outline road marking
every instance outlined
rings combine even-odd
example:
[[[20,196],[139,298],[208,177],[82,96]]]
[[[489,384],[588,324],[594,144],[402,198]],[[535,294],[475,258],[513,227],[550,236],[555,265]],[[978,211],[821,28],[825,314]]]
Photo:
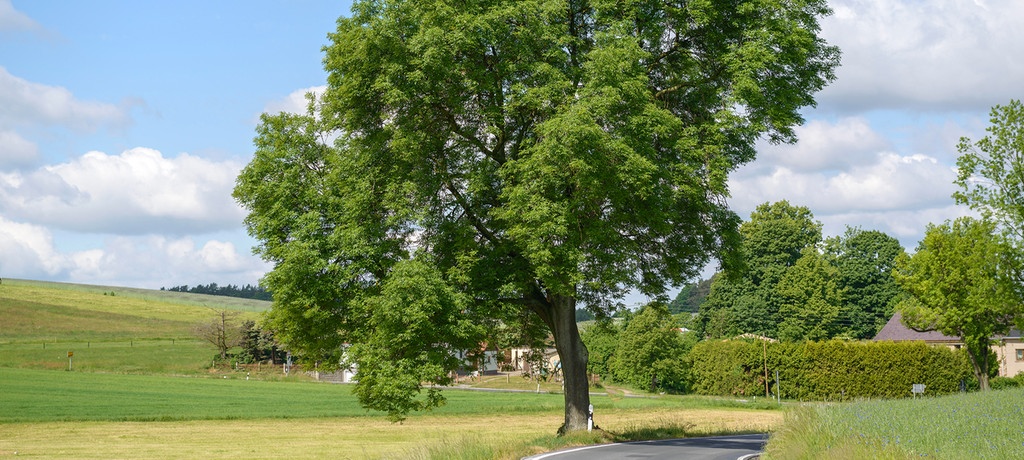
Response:
[[[611,446],[617,443],[612,443],[610,444],[604,444],[588,446],[576,448],[565,450],[556,451],[531,457],[527,457],[528,460],[541,460],[549,457],[593,449]]]

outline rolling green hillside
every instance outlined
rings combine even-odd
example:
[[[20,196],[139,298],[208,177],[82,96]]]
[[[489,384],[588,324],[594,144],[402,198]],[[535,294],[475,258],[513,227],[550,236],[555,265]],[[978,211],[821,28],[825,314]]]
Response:
[[[125,297],[133,299],[159,302],[180,305],[220,308],[252,312],[261,312],[269,309],[271,303],[266,301],[181,292],[134,288],[39,281],[24,280],[4,278],[0,288],[1,296],[7,287],[13,288],[12,293],[19,292],[18,288],[36,288],[46,291],[66,291],[70,294],[83,293],[99,294],[104,296]]]
[[[140,373],[195,373],[207,366],[213,353],[212,347],[195,339],[191,331],[196,324],[212,320],[218,310],[239,310],[238,321],[257,320],[260,312],[269,308],[269,302],[245,299],[153,290],[4,279],[0,287],[0,367],[39,368],[68,368],[67,352],[74,352],[76,370]]]

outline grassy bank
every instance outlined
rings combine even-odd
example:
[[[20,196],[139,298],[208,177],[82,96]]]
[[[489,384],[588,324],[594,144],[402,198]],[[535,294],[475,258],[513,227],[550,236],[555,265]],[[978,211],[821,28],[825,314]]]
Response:
[[[828,405],[809,405],[787,412],[785,422],[768,443],[766,459],[801,459],[920,458],[965,459],[987,458],[996,459],[1024,458],[1024,405],[1024,389],[1006,390],[928,398],[882,401],[868,401]]]
[[[219,309],[239,309],[238,321],[257,320],[261,302],[223,297],[214,299],[196,294],[4,279],[0,287],[0,367],[35,369],[68,369],[68,351],[74,353],[72,364],[76,370],[98,372],[166,374],[201,374],[210,364],[215,351],[212,346],[196,339],[192,332],[194,325],[213,319]]]
[[[18,452],[19,457],[95,459],[120,458],[212,458],[228,459],[291,458],[314,459],[513,459],[562,447],[605,441],[600,435],[556,438],[553,433],[561,421],[561,413],[546,412],[526,415],[478,415],[450,416],[427,414],[411,418],[402,424],[392,424],[380,417],[343,417],[300,419],[205,420],[160,422],[52,422],[0,424],[0,458]],[[641,410],[627,410],[605,415],[601,426],[610,432],[627,433],[638,428],[671,424],[685,427],[685,435],[713,434],[723,431],[740,432],[770,428],[781,422],[781,412],[774,411],[699,410],[649,413]]]

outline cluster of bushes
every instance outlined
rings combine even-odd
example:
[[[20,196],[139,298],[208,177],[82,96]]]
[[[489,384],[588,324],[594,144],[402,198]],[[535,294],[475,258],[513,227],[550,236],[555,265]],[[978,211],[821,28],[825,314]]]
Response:
[[[965,386],[976,386],[968,359],[964,352],[943,347],[929,346],[922,342],[847,342],[836,340],[821,342],[768,343],[758,340],[708,340],[695,345],[688,358],[692,392],[708,395],[764,395],[766,371],[768,376],[768,390],[772,395],[781,394],[781,398],[811,400],[836,400],[856,398],[893,398],[910,396],[913,384],[924,384],[928,395],[953,393]],[[779,373],[780,384],[776,386],[775,371]]]
[[[677,393],[687,393],[689,384],[687,377],[686,356],[696,339],[695,335],[679,333],[679,324],[663,304],[651,304],[638,312],[625,316],[619,324],[609,319],[591,325],[582,331],[581,336],[589,351],[588,371],[605,379],[629,385],[644,390]]]
[[[1007,377],[999,376],[991,378],[989,382],[990,388],[994,390],[1006,389],[1011,388],[1024,387],[1024,373],[1019,373],[1013,377]]]

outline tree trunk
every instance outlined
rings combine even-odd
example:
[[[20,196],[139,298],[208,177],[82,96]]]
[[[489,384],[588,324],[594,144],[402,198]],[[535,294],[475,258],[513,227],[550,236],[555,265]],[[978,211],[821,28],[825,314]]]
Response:
[[[588,429],[588,415],[590,403],[587,373],[588,352],[581,339],[575,319],[575,298],[566,296],[549,296],[551,319],[551,327],[561,364],[564,385],[565,417],[563,426],[559,430],[560,434]]]
[[[987,343],[983,344],[973,344],[965,343],[965,347],[974,372],[979,384],[980,391],[987,391],[990,389],[989,384],[989,359],[990,347]]]

